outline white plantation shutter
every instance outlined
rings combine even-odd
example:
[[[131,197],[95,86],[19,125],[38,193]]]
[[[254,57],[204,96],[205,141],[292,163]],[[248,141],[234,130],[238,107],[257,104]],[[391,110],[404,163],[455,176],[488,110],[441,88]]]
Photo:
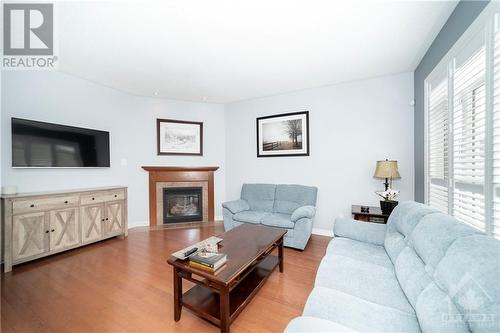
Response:
[[[492,203],[493,209],[491,231],[496,238],[500,238],[500,29],[498,21],[498,15],[496,15],[494,33],[493,52],[493,99],[492,106],[493,110],[492,121],[492,156],[492,183]]]
[[[428,145],[428,168],[429,172],[428,195],[429,205],[444,212],[448,212],[448,145],[449,137],[448,132],[449,128],[448,105],[448,82],[445,74],[443,79],[436,84],[430,86],[428,110],[429,108],[428,123],[428,132],[429,136]]]
[[[500,6],[500,2],[491,2],[486,8],[425,80],[426,88],[426,171],[426,200],[428,204],[452,215],[461,221],[500,239]]]
[[[464,52],[455,57],[455,66],[453,74],[453,164],[453,203],[452,214],[460,220],[481,230],[485,230],[485,197],[484,193],[485,169],[486,99],[485,77],[486,69],[486,52],[483,38],[478,38],[466,47]]]

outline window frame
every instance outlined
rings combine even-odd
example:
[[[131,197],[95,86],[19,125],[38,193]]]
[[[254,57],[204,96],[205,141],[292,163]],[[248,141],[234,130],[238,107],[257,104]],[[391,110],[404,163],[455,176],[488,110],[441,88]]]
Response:
[[[476,89],[484,84],[485,88],[485,115],[484,170],[484,181],[482,185],[484,196],[484,230],[486,234],[492,235],[494,227],[493,204],[494,197],[493,170],[493,103],[494,89],[493,85],[494,61],[493,57],[495,36],[494,27],[495,19],[500,19],[500,2],[490,2],[481,13],[429,74],[424,81],[424,202],[429,205],[431,180],[430,173],[429,142],[429,120],[431,84],[440,80],[447,80],[448,118],[448,166],[447,170],[448,174],[447,180],[448,200],[448,214],[453,215],[455,182],[454,175],[454,131],[454,122],[453,113],[455,109],[454,100],[454,81],[455,59],[474,39],[478,38],[478,34],[483,34],[486,60],[485,76],[470,84]],[[475,90],[468,87],[464,93],[468,94]]]

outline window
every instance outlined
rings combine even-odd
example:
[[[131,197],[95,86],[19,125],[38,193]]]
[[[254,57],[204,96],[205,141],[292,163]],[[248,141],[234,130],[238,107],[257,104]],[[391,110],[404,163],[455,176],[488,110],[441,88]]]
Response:
[[[500,238],[500,27],[498,15],[495,18],[494,29],[493,64],[493,91],[492,106],[493,112],[492,117],[492,138],[491,142],[492,150],[492,179],[491,198],[493,212],[492,213],[491,233],[497,238]]]
[[[449,120],[448,113],[448,86],[446,78],[445,78],[430,88],[429,111],[429,177],[429,204],[434,207],[444,212],[448,212],[448,134],[449,128],[448,124]]]
[[[500,27],[499,18],[500,6],[495,3],[489,5],[444,58],[426,80],[426,201],[429,205],[454,216],[465,223],[494,236],[500,239]]]
[[[452,214],[461,220],[485,232],[485,198],[484,194],[485,168],[485,121],[486,111],[485,104],[486,100],[485,91],[485,48],[483,44],[462,64],[454,69],[454,76],[453,91],[454,95],[453,126],[453,199]]]

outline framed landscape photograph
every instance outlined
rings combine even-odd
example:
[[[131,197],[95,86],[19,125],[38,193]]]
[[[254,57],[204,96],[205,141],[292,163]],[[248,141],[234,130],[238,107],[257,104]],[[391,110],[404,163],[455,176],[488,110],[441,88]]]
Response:
[[[309,156],[309,111],[281,114],[257,118],[257,157],[290,156]]]
[[[198,122],[184,121],[167,119],[157,119],[157,155],[203,155],[203,122]]]

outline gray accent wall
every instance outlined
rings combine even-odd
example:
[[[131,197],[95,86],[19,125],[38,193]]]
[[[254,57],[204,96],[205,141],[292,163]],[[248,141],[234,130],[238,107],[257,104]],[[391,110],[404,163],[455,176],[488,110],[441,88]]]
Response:
[[[414,195],[415,201],[424,202],[425,175],[424,177],[424,80],[476,18],[490,1],[460,1],[457,6],[427,51],[414,73],[414,95],[415,99],[414,116],[414,164],[415,170]]]

